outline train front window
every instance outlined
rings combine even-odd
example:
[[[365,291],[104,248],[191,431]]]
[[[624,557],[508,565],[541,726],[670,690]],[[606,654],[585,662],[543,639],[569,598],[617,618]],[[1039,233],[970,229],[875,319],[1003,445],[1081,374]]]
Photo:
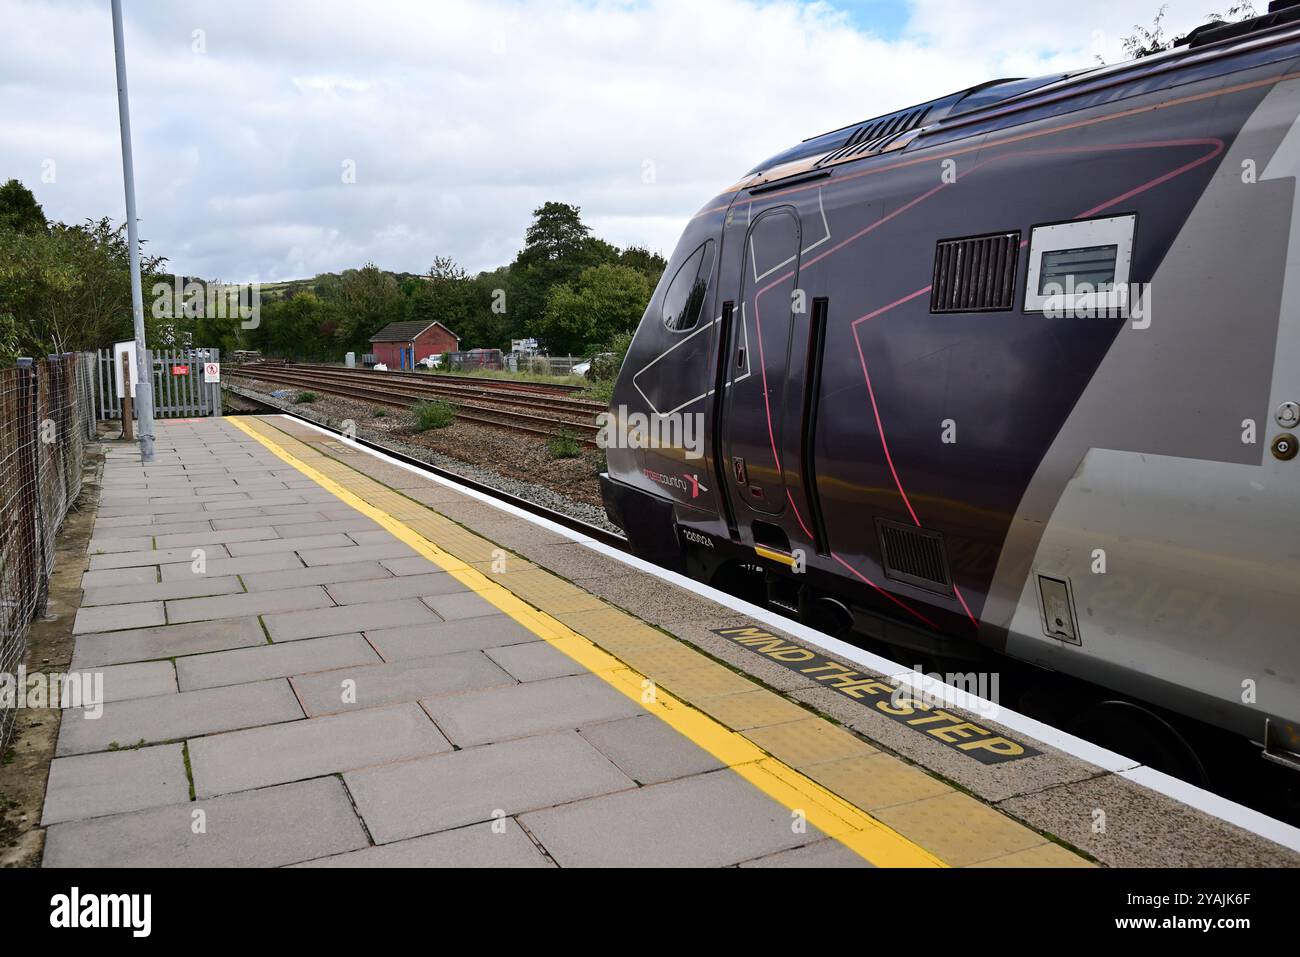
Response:
[[[705,300],[713,263],[713,240],[708,240],[695,250],[679,268],[664,296],[663,305],[663,321],[670,331],[683,331],[692,329],[697,325]]]

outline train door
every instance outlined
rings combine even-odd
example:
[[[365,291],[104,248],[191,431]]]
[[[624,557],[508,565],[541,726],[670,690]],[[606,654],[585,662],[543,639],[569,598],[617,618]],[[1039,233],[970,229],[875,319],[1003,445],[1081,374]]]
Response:
[[[740,539],[766,545],[788,545],[794,516],[792,488],[788,487],[783,438],[787,416],[794,415],[793,427],[798,428],[798,410],[787,408],[786,382],[791,353],[795,297],[798,287],[801,230],[799,217],[793,207],[783,206],[767,210],[753,220],[744,243],[740,297],[732,304],[724,348],[719,353],[719,383],[723,390],[718,437],[719,465]]]

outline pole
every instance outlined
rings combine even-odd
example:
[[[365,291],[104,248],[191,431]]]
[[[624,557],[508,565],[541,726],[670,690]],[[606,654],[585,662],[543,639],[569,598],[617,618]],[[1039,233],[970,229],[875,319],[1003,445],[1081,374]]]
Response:
[[[134,179],[121,0],[111,0],[114,42],[129,251],[134,337],[140,378],[136,385],[135,408],[138,426],[142,464],[154,461],[154,410],[151,367],[147,365]]]
[[[121,357],[122,370],[123,394],[121,405],[122,427],[122,438],[127,441],[134,441],[133,426],[133,412],[131,388],[129,356],[124,352]]]

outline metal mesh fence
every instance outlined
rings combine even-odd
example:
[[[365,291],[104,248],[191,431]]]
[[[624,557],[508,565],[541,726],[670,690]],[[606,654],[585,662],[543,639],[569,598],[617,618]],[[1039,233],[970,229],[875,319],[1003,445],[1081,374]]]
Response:
[[[81,491],[82,465],[86,442],[94,436],[95,422],[93,400],[88,388],[94,355],[68,354],[37,361],[21,359],[15,368],[0,369],[0,675],[15,676],[25,656],[30,622],[45,609],[54,561],[56,533]],[[14,709],[0,707],[0,754],[8,744],[14,719]]]

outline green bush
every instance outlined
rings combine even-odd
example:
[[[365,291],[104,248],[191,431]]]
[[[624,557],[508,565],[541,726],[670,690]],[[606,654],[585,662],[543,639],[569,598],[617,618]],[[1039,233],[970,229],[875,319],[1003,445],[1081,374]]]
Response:
[[[422,432],[434,429],[440,429],[451,425],[455,418],[457,407],[452,403],[440,400],[418,402],[413,408],[416,424],[416,431]]]
[[[387,409],[379,407],[372,410],[372,417],[377,418],[382,418],[386,417],[387,413]]]
[[[549,436],[546,441],[548,452],[553,459],[563,459],[579,457],[582,453],[582,445],[579,439],[568,431],[564,430],[560,433]]]
[[[297,394],[293,400],[294,404],[304,404],[317,401],[319,397],[316,392],[306,391]]]

